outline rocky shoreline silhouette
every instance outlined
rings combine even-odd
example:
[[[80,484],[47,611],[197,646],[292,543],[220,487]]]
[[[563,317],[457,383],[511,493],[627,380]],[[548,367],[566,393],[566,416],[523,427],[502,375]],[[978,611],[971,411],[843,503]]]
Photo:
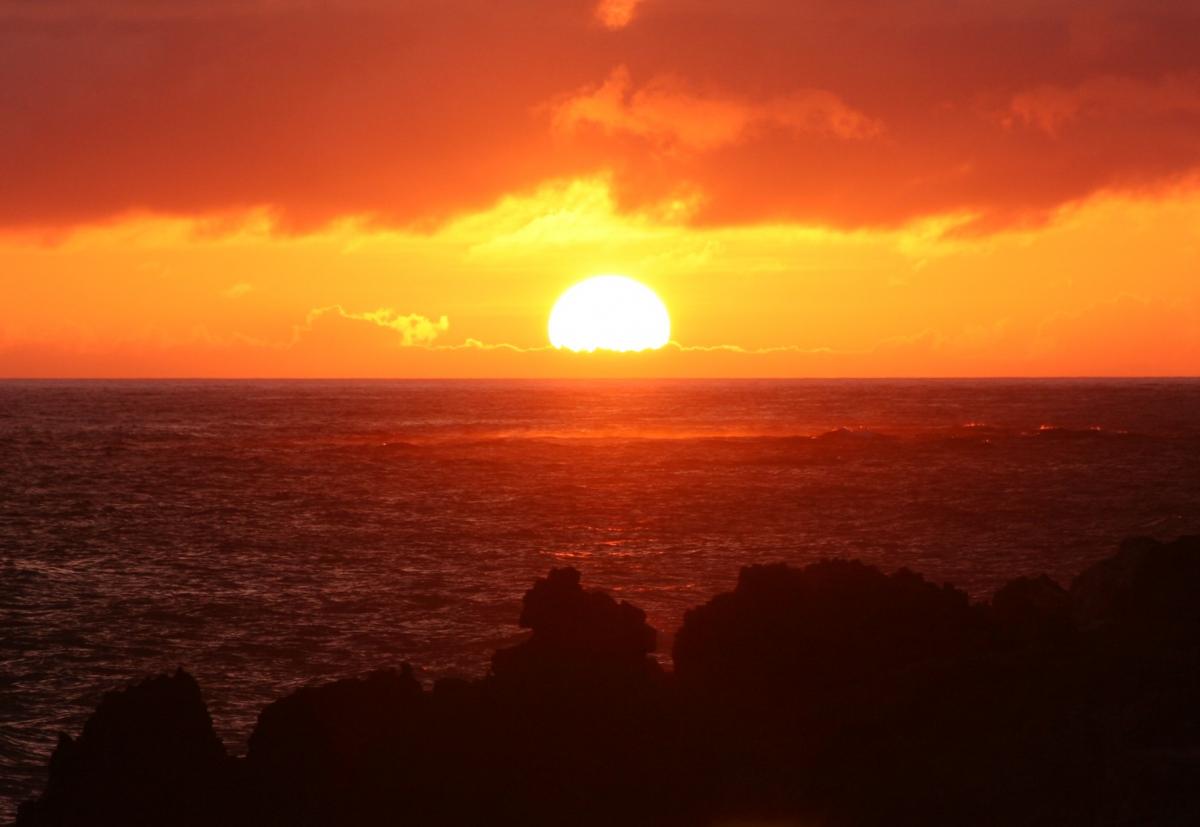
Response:
[[[488,676],[477,680],[446,679],[424,689],[407,666],[298,690],[263,709],[243,757],[231,757],[215,733],[198,684],[182,669],[106,695],[77,737],[60,736],[43,795],[20,806],[18,827],[57,825],[708,825],[712,824],[929,825],[1195,825],[1200,818],[1200,536],[1167,543],[1133,538],[1064,588],[1046,577],[1014,579],[985,604],[905,569],[889,574],[857,561],[829,560],[798,568],[780,564],[742,568],[736,588],[688,612],[675,640],[670,673],[652,658],[657,636],[638,608],[583,586],[575,569],[554,569],[526,593],[519,622],[532,632],[522,643],[495,653]]]

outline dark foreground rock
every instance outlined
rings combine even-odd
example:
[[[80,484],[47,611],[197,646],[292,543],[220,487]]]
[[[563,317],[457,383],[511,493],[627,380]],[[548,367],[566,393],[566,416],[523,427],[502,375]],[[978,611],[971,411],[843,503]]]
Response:
[[[963,593],[903,570],[889,575],[860,563],[830,560],[798,569],[781,565],[744,568],[735,589],[688,613],[675,641],[675,674],[664,674],[652,658],[657,636],[639,609],[583,587],[574,569],[554,570],[526,593],[520,623],[532,631],[527,641],[495,654],[490,675],[478,681],[444,680],[425,691],[406,667],[300,690],[264,709],[244,759],[230,759],[215,736],[196,683],[183,671],[107,695],[76,741],[64,736],[52,759],[46,792],[20,809],[18,825],[496,824],[697,825],[767,822],[836,825],[1190,825],[1200,823],[1200,537],[1164,544],[1139,538],[1079,576],[1068,591],[1045,577],[1015,579],[987,605],[971,604]]]
[[[234,768],[215,732],[196,680],[181,670],[174,674],[150,678],[124,691],[107,693],[77,739],[62,734],[50,762],[49,784],[40,799],[21,805],[17,823],[23,825],[95,824],[156,825],[167,824],[186,825],[217,824],[234,803],[233,788]]]

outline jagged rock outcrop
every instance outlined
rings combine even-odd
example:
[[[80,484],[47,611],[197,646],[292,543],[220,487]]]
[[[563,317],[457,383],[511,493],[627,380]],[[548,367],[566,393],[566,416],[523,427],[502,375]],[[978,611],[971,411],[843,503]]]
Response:
[[[533,684],[546,687],[565,681],[639,681],[657,673],[657,663],[647,657],[656,648],[657,632],[645,622],[645,612],[624,601],[618,602],[602,591],[583,589],[579,572],[572,568],[552,569],[546,578],[539,579],[524,597],[519,623],[533,632],[528,639],[515,646],[497,651],[493,657],[492,674],[500,684]]]
[[[935,585],[904,569],[890,575],[857,561],[827,560],[798,569],[782,564],[742,568],[736,588],[687,613],[674,645],[675,669],[681,701],[690,722],[705,721],[689,751],[700,759],[701,790],[717,794],[708,806],[731,816],[750,811],[764,817],[822,819],[830,808],[846,811],[860,797],[899,813],[902,797],[891,787],[902,786],[897,754],[908,739],[938,740],[942,726],[924,721],[917,732],[911,725],[918,715],[929,716],[920,701],[939,686],[963,659],[993,648],[995,636],[986,616],[955,588]]]
[[[966,594],[946,585],[940,587],[905,569],[889,575],[857,561],[828,560],[797,569],[781,564],[742,568],[736,589],[688,612],[674,643],[675,672],[683,685],[703,689],[724,687],[754,696],[756,705],[764,698],[829,693],[839,695],[867,677],[927,660],[963,654],[988,643],[989,631],[985,620],[969,602]]]
[[[106,696],[78,739],[64,738],[55,752],[46,793],[21,808],[18,825],[386,825],[702,825],[758,819],[832,826],[1134,824],[1173,827],[1200,823],[1200,599],[1200,540],[1185,537],[1174,543],[1134,540],[1078,577],[1068,593],[1046,577],[1016,578],[984,605],[972,605],[963,593],[903,570],[890,575],[858,562],[826,561],[801,568],[773,565],[743,568],[735,589],[689,612],[675,643],[676,673],[665,674],[652,657],[656,635],[639,609],[583,585],[575,569],[554,569],[525,595],[520,619],[529,639],[495,654],[490,674],[478,680],[445,679],[426,692],[408,667],[299,690],[263,709],[245,760],[226,758],[193,678],[179,671]]]
[[[1200,536],[1186,536],[1169,543],[1162,543],[1150,538],[1131,538],[1122,542],[1118,553],[1091,566],[1077,577],[1071,587],[1071,598],[1077,623],[1087,629],[1125,628],[1131,631],[1153,632],[1197,638],[1200,634]]]
[[[1021,577],[1013,580],[997,591],[992,600],[991,606],[1002,634],[1018,643],[1044,642],[1053,644],[1075,632],[1070,594],[1057,583],[1045,575],[1037,577]]]
[[[517,806],[510,813],[523,823],[556,824],[671,823],[674,779],[676,740],[671,737],[674,725],[661,668],[650,656],[658,637],[640,609],[598,590],[585,590],[575,568],[554,569],[525,594],[519,623],[532,631],[530,637],[518,645],[496,652],[483,692],[493,711],[494,749],[508,766],[524,768],[507,776],[506,786],[538,806]]]
[[[379,789],[395,789],[410,780],[403,777],[401,757],[416,763],[424,720],[424,692],[407,664],[400,670],[379,670],[360,679],[345,679],[321,686],[305,687],[265,707],[249,740],[246,763],[256,797],[249,803],[258,823],[273,819],[282,824],[328,824],[351,815],[363,802],[380,803]],[[395,772],[394,784],[379,775]]]
[[[48,785],[42,797],[21,806],[16,823],[22,827],[63,827],[103,825],[130,827],[157,825],[204,825],[217,823],[231,801],[234,778],[225,750],[215,733],[198,684],[192,676],[181,669],[174,674],[151,677],[127,689],[106,693],[78,738],[62,735],[51,759]]]

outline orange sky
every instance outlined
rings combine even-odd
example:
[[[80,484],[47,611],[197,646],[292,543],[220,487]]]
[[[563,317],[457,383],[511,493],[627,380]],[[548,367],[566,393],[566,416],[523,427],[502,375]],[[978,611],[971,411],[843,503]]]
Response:
[[[605,0],[349,0],[334,5],[303,0],[0,0],[0,376],[734,376],[1191,375],[1200,373],[1200,13],[1185,0]],[[554,299],[571,283],[597,273],[626,273],[652,286],[670,307],[675,343],[656,353],[579,356],[546,349],[546,319]]]

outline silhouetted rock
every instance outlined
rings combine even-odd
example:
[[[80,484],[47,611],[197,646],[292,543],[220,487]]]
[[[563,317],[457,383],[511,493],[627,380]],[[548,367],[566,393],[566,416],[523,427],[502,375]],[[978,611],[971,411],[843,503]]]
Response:
[[[1075,578],[1070,591],[1076,623],[1086,632],[1090,688],[1083,696],[1096,730],[1102,732],[1106,761],[1106,782],[1100,795],[1108,823],[1180,825],[1200,823],[1200,536],[1163,543],[1145,537],[1125,540],[1115,556],[1099,561]]]
[[[528,640],[494,654],[492,673],[485,686],[487,701],[496,712],[497,750],[507,765],[524,768],[505,782],[509,789],[521,793],[508,815],[516,823],[667,823],[669,811],[662,808],[671,797],[655,798],[670,787],[669,775],[675,765],[673,727],[660,666],[648,655],[655,649],[656,635],[640,609],[597,590],[584,590],[577,570],[566,568],[553,570],[525,594],[519,624],[533,631]]]
[[[217,823],[232,789],[232,776],[224,747],[216,736],[197,683],[191,675],[179,669],[174,675],[153,677],[127,689],[106,694],[77,739],[62,735],[51,759],[49,783],[42,797],[21,806],[16,824],[22,827],[41,827],[51,825],[193,825]]]
[[[1071,596],[1077,621],[1084,628],[1124,627],[1197,637],[1200,627],[1200,536],[1181,537],[1170,543],[1161,543],[1149,538],[1131,538],[1123,542],[1117,555],[1100,561],[1081,573],[1072,584]]]
[[[265,708],[249,741],[248,759],[253,767],[295,775],[333,768],[344,767],[376,740],[398,734],[415,712],[423,693],[407,663],[402,670],[380,670],[360,679],[344,679],[325,685],[302,688]]]
[[[265,707],[249,740],[247,762],[261,797],[256,809],[276,816],[281,824],[323,824],[344,818],[365,802],[377,803],[374,783],[383,767],[399,770],[385,759],[412,747],[424,700],[422,689],[406,663],[402,670],[380,670],[360,679],[345,679],[321,686],[305,687]]]
[[[1009,638],[1018,642],[1056,642],[1074,631],[1071,599],[1068,592],[1047,576],[1043,575],[1036,578],[1022,577],[1009,582],[994,595],[991,606],[1003,633]]]
[[[970,605],[966,595],[950,587],[939,587],[904,569],[891,575],[856,561],[828,560],[797,569],[782,564],[742,568],[736,588],[687,613],[674,648],[676,676],[688,716],[706,723],[691,751],[706,761],[703,789],[714,796],[713,807],[734,816],[749,811],[765,816],[799,815],[816,819],[829,805],[843,807],[864,783],[864,763],[892,762],[898,722],[906,725],[912,698],[936,691],[946,665],[991,645],[992,633],[982,614]]]
[[[707,825],[762,820],[831,825],[1188,825],[1200,823],[1200,602],[1200,539],[1186,538],[1167,544],[1137,539],[1078,577],[1068,593],[1046,577],[1014,579],[985,606],[971,605],[964,593],[903,570],[889,575],[859,562],[825,561],[801,568],[779,565],[745,567],[734,589],[689,612],[675,642],[675,675],[665,674],[652,658],[656,635],[639,609],[582,585],[575,569],[555,569],[526,593],[519,622],[532,632],[526,641],[496,653],[490,675],[478,680],[446,679],[424,692],[408,667],[299,690],[263,709],[245,760],[226,759],[193,679],[179,671],[106,696],[77,741],[64,736],[53,758],[46,793],[21,808],[18,825],[419,825]]]
[[[545,682],[574,677],[616,679],[643,678],[657,666],[646,656],[656,648],[656,631],[646,623],[644,612],[624,601],[619,603],[603,591],[582,589],[579,571],[572,568],[553,569],[546,578],[539,579],[524,597],[519,624],[533,631],[529,639],[513,647],[496,651],[491,672],[501,682]]]
[[[688,611],[674,646],[675,673],[685,686],[704,687],[730,686],[758,697],[794,697],[796,692],[841,694],[847,686],[879,673],[929,659],[966,653],[983,644],[989,635],[986,625],[965,594],[949,586],[938,587],[905,569],[889,576],[858,561],[828,560],[799,569],[780,564],[742,568],[735,592],[717,596],[704,606]]]
[[[497,823],[532,824],[646,823],[630,813],[634,807],[654,813],[657,824],[670,821],[658,806],[645,805],[663,785],[664,767],[675,763],[664,758],[666,712],[660,667],[648,657],[656,637],[641,611],[598,591],[583,590],[577,571],[563,568],[538,581],[525,597],[519,623],[533,631],[529,639],[496,655],[492,674],[480,681],[442,680],[425,694],[407,669],[302,689],[266,708],[250,741],[248,764],[257,795],[251,807],[257,822],[285,824],[374,823],[393,816],[424,825]]]

